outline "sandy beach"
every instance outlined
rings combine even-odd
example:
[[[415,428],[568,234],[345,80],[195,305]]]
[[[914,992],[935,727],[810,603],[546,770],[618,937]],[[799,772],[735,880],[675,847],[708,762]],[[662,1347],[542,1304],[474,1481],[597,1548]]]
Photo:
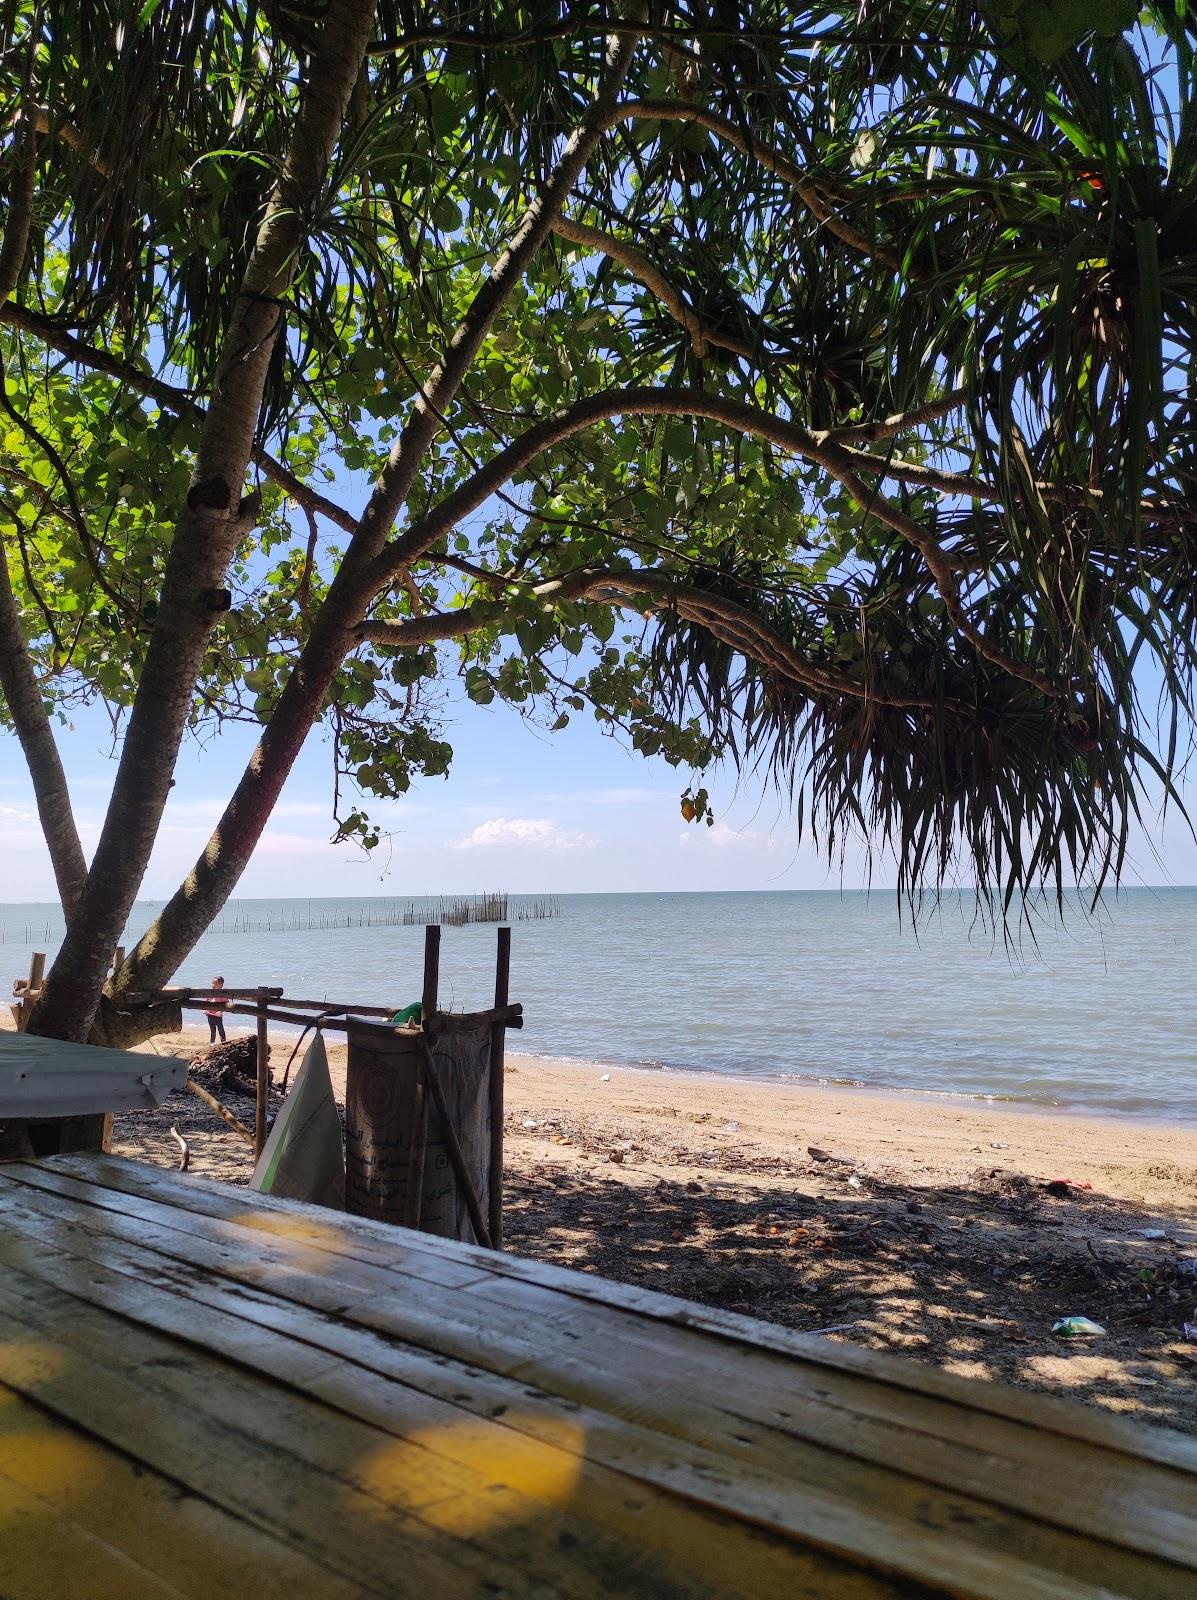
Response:
[[[506,1073],[506,1248],[876,1348],[900,1351],[958,1373],[1041,1389],[1186,1430],[1197,1430],[1197,1345],[1183,1338],[1183,1323],[1197,1321],[1197,1279],[1183,1265],[1197,1257],[1197,1131],[985,1104],[688,1074],[628,1070],[512,1054]],[[236,1182],[249,1179],[250,1150],[192,1096],[176,1096],[162,1112],[118,1118],[113,1149],[168,1165],[178,1164],[172,1121],[191,1145],[191,1172]],[[1051,1334],[1053,1322],[1072,1314],[1090,1317],[1106,1329],[1105,1336],[1070,1341]],[[195,1054],[207,1035],[191,1030],[155,1041],[161,1051]],[[344,1092],[345,1049],[332,1037],[328,1052],[338,1095]],[[275,1040],[271,1068],[281,1074],[294,1040]],[[230,1095],[229,1104],[249,1121],[253,1106]]]

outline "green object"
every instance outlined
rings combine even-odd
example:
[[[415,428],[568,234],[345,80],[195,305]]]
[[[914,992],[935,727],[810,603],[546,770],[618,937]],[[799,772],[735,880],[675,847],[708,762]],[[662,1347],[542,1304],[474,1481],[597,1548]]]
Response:
[[[1059,1320],[1053,1325],[1052,1333],[1061,1337],[1099,1337],[1106,1335],[1106,1330],[1099,1324],[1084,1316],[1071,1316]]]
[[[396,1012],[390,1019],[390,1026],[403,1026],[413,1023],[420,1023],[422,1014],[422,1002],[415,1002]]]

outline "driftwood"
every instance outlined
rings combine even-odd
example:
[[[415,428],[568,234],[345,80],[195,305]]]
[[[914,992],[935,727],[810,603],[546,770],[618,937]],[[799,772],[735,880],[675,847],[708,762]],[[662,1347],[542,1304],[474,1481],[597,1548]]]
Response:
[[[252,1035],[224,1042],[198,1054],[192,1058],[192,1065],[203,1069],[211,1083],[213,1074],[217,1085],[254,1098],[256,1091],[257,1041]]]
[[[247,1127],[212,1094],[192,1079],[188,1080],[187,1088],[220,1117],[236,1132],[251,1145],[255,1145],[255,1136],[253,1131]]]
[[[180,1149],[179,1170],[184,1172],[188,1171],[190,1159],[190,1148],[187,1142],[179,1132],[177,1126],[172,1125],[170,1131],[171,1135],[177,1143]]]

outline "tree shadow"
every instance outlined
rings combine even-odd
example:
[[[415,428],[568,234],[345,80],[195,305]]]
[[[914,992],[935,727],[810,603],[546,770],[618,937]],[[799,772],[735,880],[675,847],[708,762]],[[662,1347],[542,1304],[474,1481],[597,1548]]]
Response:
[[[1197,1345],[1184,1341],[1183,1323],[1197,1321],[1197,1277],[1182,1264],[1197,1255],[1197,1226],[1192,1214],[1172,1220],[1163,1240],[1143,1237],[1159,1225],[1159,1214],[1085,1190],[1051,1195],[1036,1181],[999,1168],[980,1167],[968,1185],[913,1185],[860,1174],[852,1188],[847,1169],[803,1168],[824,1192],[719,1177],[685,1183],[619,1166],[594,1168],[566,1160],[509,1178],[505,1195],[506,1245],[514,1251],[786,1325],[916,1357],[962,1375],[1013,1382],[1189,1430],[1197,1426]],[[1051,1333],[1054,1322],[1078,1314],[1105,1327],[1105,1336],[1071,1340]]]

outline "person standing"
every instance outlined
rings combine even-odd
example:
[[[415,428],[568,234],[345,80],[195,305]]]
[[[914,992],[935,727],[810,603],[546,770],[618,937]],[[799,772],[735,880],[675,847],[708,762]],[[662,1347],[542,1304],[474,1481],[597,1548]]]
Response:
[[[210,1045],[215,1043],[218,1037],[222,1043],[226,1041],[223,1013],[227,1006],[227,1001],[213,997],[208,1003],[205,1009],[210,1031]],[[215,992],[224,988],[224,976],[217,976],[212,980],[211,989]]]

